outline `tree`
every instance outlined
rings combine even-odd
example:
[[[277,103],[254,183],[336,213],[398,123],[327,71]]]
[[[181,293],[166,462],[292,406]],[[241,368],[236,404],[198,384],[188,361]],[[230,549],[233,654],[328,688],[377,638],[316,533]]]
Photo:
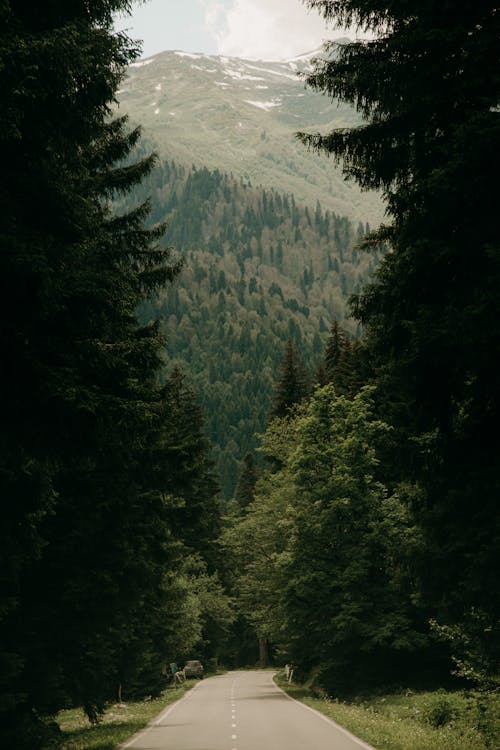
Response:
[[[243,513],[233,502],[225,519],[221,541],[224,550],[230,588],[241,614],[239,626],[242,633],[248,632],[248,622],[259,645],[259,663],[266,667],[270,646],[288,648],[282,631],[284,619],[281,603],[286,581],[283,570],[292,529],[291,500],[294,490],[286,473],[283,469],[294,442],[293,420],[289,417],[273,419],[263,438],[263,450],[269,461],[281,467],[275,471],[265,473],[256,484],[254,497]]]
[[[331,327],[324,353],[323,362],[324,369],[329,382],[333,382],[337,366],[342,352],[345,347],[346,341],[345,333],[339,325],[337,320],[334,320]]]
[[[219,511],[218,486],[215,476],[213,462],[209,456],[210,442],[206,436],[203,415],[193,390],[185,381],[185,376],[178,367],[174,367],[162,391],[161,418],[159,424],[159,435],[155,469],[158,476],[158,485],[173,498],[170,511],[171,525],[177,537],[194,553],[198,553],[213,566],[214,560],[213,545],[218,534]]]
[[[480,612],[486,641],[499,618],[500,602],[493,572],[500,534],[497,498],[500,490],[498,471],[500,402],[495,364],[500,354],[500,331],[490,323],[500,314],[500,267],[498,263],[498,182],[495,168],[500,150],[498,38],[499,16],[495,2],[462,2],[451,20],[445,5],[413,0],[407,3],[371,2],[363,0],[308,0],[326,18],[347,25],[354,22],[374,38],[342,45],[326,44],[324,57],[307,80],[314,88],[354,104],[366,122],[360,127],[321,135],[300,135],[304,142],[343,161],[345,173],[366,188],[382,189],[392,223],[367,237],[365,245],[391,245],[374,280],[353,303],[356,316],[363,324],[380,391],[381,409],[398,431],[399,449],[393,455],[394,475],[421,486],[412,507],[427,540],[420,566],[421,595],[440,624],[452,626],[472,621],[470,612]]]
[[[324,352],[323,359],[318,368],[316,379],[320,387],[330,383],[334,385],[337,395],[345,395],[351,397],[358,393],[362,385],[368,381],[369,371],[366,348],[361,340],[357,339],[352,343],[336,320],[334,319]]]
[[[121,654],[132,641],[143,654],[153,648],[150,622],[143,615],[161,599],[165,570],[173,556],[166,503],[143,469],[155,444],[154,424],[160,396],[155,385],[162,339],[157,324],[139,327],[135,313],[142,299],[174,277],[178,269],[170,260],[170,251],[156,246],[164,227],[144,228],[148,202],[118,216],[111,211],[112,196],[125,193],[154,167],[153,156],[124,166],[139,137],[138,129],[127,132],[126,117],[111,119],[111,104],[127,64],[139,54],[128,37],[112,31],[112,13],[130,8],[125,0],[68,3],[56,1],[39,10],[24,2],[1,2],[0,61],[0,140],[4,156],[0,189],[2,212],[0,294],[2,307],[2,426],[0,434],[0,493],[4,503],[0,546],[2,563],[0,732],[4,746],[38,748],[43,728],[38,718],[70,702],[85,706],[89,716],[96,720],[106,698],[113,694],[120,678]]]
[[[375,417],[372,389],[365,387],[352,399],[337,395],[330,385],[316,390],[310,402],[294,422],[295,447],[289,454],[286,469],[294,490],[293,532],[290,538],[283,577],[286,582],[284,597],[285,625],[294,661],[303,671],[321,664],[321,681],[330,693],[341,694],[369,685],[386,683],[407,676],[414,651],[421,652],[427,641],[418,627],[419,618],[410,601],[411,587],[410,567],[411,553],[418,542],[410,514],[396,494],[391,495],[377,478],[378,452],[391,428]]]
[[[254,458],[252,453],[248,452],[245,456],[242,463],[238,482],[235,493],[235,500],[242,509],[246,508],[252,501],[254,497],[256,484],[259,477],[259,472],[255,464]]]
[[[420,669],[430,655],[423,617],[413,602],[413,557],[421,540],[404,497],[405,489],[391,495],[377,477],[379,452],[392,430],[374,415],[373,389],[364,387],[354,398],[336,397],[332,384],[316,390],[309,401],[305,401],[285,417],[273,419],[262,438],[262,451],[277,468],[259,478],[254,498],[243,515],[236,507],[227,517],[221,540],[232,576],[232,592],[244,617],[251,623],[260,642],[293,660],[302,674],[320,665],[322,685],[335,694],[406,678],[417,665]]]
[[[298,403],[307,395],[308,387],[306,374],[295,345],[290,337],[286,343],[284,356],[280,367],[280,371],[274,394],[273,400],[272,417],[276,416],[281,417],[286,415],[288,411],[294,404]]]

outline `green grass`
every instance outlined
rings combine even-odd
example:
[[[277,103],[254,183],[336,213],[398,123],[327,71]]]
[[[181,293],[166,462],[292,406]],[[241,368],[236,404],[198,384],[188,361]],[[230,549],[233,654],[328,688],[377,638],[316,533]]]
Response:
[[[367,699],[357,699],[350,702],[342,702],[313,694],[306,686],[287,685],[282,674],[276,677],[277,684],[293,697],[326,715],[378,750],[500,750],[500,696],[490,696],[486,698],[477,694],[443,691],[380,695]]]
[[[177,700],[194,685],[194,681],[189,681],[180,687],[166,689],[158,699],[110,705],[104,714],[102,722],[96,725],[92,726],[81,709],[75,709],[62,711],[56,716],[56,720],[62,732],[61,742],[57,750],[114,750],[129,737],[143,728],[167,706]]]

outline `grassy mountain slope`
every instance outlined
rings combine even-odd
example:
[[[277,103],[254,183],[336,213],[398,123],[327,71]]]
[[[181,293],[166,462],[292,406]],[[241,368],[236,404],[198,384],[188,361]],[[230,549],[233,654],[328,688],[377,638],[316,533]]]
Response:
[[[130,65],[128,76],[118,94],[120,113],[128,112],[133,122],[143,124],[145,134],[163,159],[172,159],[180,164],[202,166],[232,174],[254,184],[293,194],[298,202],[314,206],[319,198],[324,207],[355,220],[377,225],[384,214],[379,196],[374,193],[362,193],[356,185],[344,182],[339,168],[327,159],[309,152],[295,137],[296,130],[327,131],[335,127],[352,126],[360,121],[352,107],[334,105],[325,97],[306,89],[298,74],[309,67],[307,56],[286,62],[271,62],[176,52],[165,52]]]

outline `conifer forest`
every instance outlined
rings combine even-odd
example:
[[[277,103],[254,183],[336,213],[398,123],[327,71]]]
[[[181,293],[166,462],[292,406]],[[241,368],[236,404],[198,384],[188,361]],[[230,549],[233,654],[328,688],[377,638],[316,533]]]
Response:
[[[313,680],[326,695],[340,700],[393,687],[471,689],[489,697],[500,690],[499,500],[500,496],[500,240],[498,226],[500,155],[500,11],[491,0],[434,3],[423,0],[304,0],[304,5],[327,21],[363,30],[365,37],[325,44],[303,80],[309,92],[349,107],[360,117],[354,125],[313,132],[298,120],[293,135],[305,153],[340,166],[347,181],[381,194],[386,214],[378,226],[299,199],[285,186],[270,187],[236,173],[167,156],[116,103],[129,66],[141,57],[138,43],[114,28],[114,15],[132,10],[128,0],[52,0],[46,3],[0,0],[1,273],[0,568],[0,745],[13,750],[56,750],[59,746],[58,711],[79,706],[96,725],[110,701],[160,695],[169,663],[199,658],[208,670],[293,664],[297,678]]]

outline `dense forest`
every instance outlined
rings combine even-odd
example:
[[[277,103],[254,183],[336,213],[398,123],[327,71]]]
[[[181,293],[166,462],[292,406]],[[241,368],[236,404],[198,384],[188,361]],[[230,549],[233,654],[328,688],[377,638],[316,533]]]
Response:
[[[52,2],[36,8],[26,3],[2,2],[0,37],[0,137],[4,155],[0,187],[2,212],[0,294],[2,313],[0,496],[2,500],[0,636],[0,745],[34,750],[57,740],[57,726],[49,718],[65,706],[82,706],[93,723],[99,720],[106,701],[118,695],[156,695],[164,686],[162,671],[172,657],[181,659],[228,627],[234,615],[216,574],[214,540],[218,532],[217,488],[199,406],[183,375],[174,368],[159,382],[164,342],[158,323],[138,324],[137,310],[142,301],[174,279],[180,267],[160,242],[164,227],[146,228],[147,202],[119,214],[111,209],[114,197],[127,192],[152,170],[155,158],[147,156],[123,166],[141,134],[127,127],[126,118],[111,119],[111,101],[128,64],[139,52],[129,39],[112,31],[112,13],[129,5],[119,0]]]
[[[500,404],[496,363],[499,358],[498,172],[500,84],[498,9],[489,0],[466,0],[458,7],[413,0],[404,4],[369,0],[307,0],[329,21],[357,25],[371,36],[326,51],[306,80],[311,88],[357,107],[364,124],[323,134],[299,133],[302,143],[341,162],[347,177],[384,194],[388,223],[374,232],[320,209],[297,205],[292,196],[264,190],[218,172],[155,161],[125,118],[111,116],[115,93],[138,49],[125,35],[112,32],[113,12],[130,9],[126,0],[54,1],[37,10],[23,3],[3,0],[0,35],[1,243],[1,368],[0,495],[2,499],[0,634],[0,738],[3,746],[31,750],[58,747],[57,711],[79,705],[94,723],[115,696],[149,696],[161,693],[167,663],[194,656],[228,666],[292,660],[300,677],[311,676],[329,695],[339,698],[388,686],[444,685],[450,678],[485,695],[499,689],[498,474]],[[216,468],[223,468],[223,501]]]
[[[311,386],[332,319],[336,318],[354,334],[355,322],[347,319],[347,300],[350,294],[359,292],[378,262],[379,253],[368,254],[356,248],[370,226],[358,224],[355,229],[347,218],[322,210],[319,202],[314,209],[296,204],[293,196],[251,187],[248,183],[204,168],[186,168],[172,163],[160,164],[129,198],[117,202],[117,208],[132,206],[151,196],[152,222],[167,222],[165,239],[184,260],[184,267],[176,280],[140,309],[143,322],[161,319],[166,337],[167,366],[180,366],[186,373],[199,396],[207,420],[214,458],[226,499],[233,496],[241,459],[258,444],[256,436],[264,430],[271,405],[272,387],[288,337],[293,338],[309,368]]]
[[[498,421],[500,408],[495,361],[500,351],[498,330],[490,324],[499,315],[498,232],[494,206],[499,196],[495,173],[489,168],[500,152],[498,48],[498,13],[491,3],[463,3],[451,23],[445,8],[416,2],[408,4],[310,0],[328,21],[355,22],[376,35],[371,41],[349,43],[329,59],[319,60],[307,83],[315,89],[354,104],[364,116],[364,126],[325,134],[299,134],[304,143],[343,161],[345,173],[364,186],[383,190],[391,222],[365,237],[364,246],[390,246],[373,278],[352,301],[353,317],[362,324],[364,374],[358,378],[358,393],[343,395],[333,381],[294,408],[278,410],[262,441],[271,466],[256,484],[253,499],[241,510],[236,506],[223,539],[237,562],[234,586],[246,615],[263,639],[271,639],[306,672],[320,663],[320,682],[335,694],[359,689],[362,683],[413,679],[437,677],[450,657],[455,675],[488,689],[498,686],[499,602],[496,582],[499,534]],[[242,538],[259,538],[259,545],[242,543]]]

